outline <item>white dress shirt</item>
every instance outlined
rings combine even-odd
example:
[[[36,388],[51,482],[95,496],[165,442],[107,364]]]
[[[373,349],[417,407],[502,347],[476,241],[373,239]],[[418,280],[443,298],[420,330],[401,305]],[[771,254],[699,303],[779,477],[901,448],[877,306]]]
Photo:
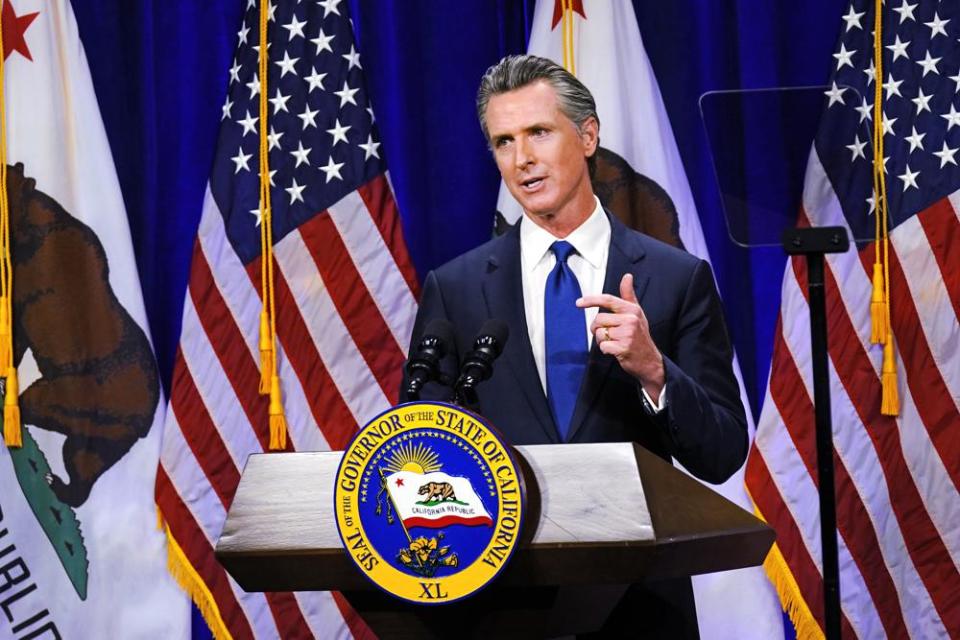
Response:
[[[546,390],[544,307],[544,295],[547,278],[556,264],[556,258],[550,248],[553,243],[560,239],[524,216],[520,229],[520,248],[524,307],[530,342],[542,386]],[[596,196],[595,207],[589,218],[564,239],[576,249],[567,262],[579,282],[582,295],[602,294],[611,234],[610,224]],[[588,328],[598,313],[597,307],[587,308],[584,328],[588,350],[592,345],[592,335]]]
[[[523,216],[520,226],[520,251],[524,308],[529,338],[542,388],[546,391],[545,339],[544,315],[544,297],[546,282],[556,263],[556,257],[549,247],[559,239],[542,227]],[[595,295],[603,293],[611,235],[611,225],[599,201],[595,196],[595,207],[591,214],[584,222],[565,238],[576,250],[566,261],[579,282],[582,295]],[[590,327],[599,310],[595,307],[586,308],[584,329],[588,349],[592,347],[593,337]],[[665,406],[665,389],[660,393],[659,403],[653,403],[646,392],[641,387],[645,407],[656,414]]]

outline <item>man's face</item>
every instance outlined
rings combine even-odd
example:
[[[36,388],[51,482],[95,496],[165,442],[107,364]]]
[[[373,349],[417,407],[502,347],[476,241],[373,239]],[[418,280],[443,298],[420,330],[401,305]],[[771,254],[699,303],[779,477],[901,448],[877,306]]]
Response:
[[[486,110],[486,122],[496,162],[507,187],[526,212],[538,225],[559,229],[568,233],[588,217],[594,207],[593,194],[585,159],[595,151],[598,141],[598,123],[593,117],[586,121],[579,132],[573,122],[563,114],[559,107],[554,89],[544,80],[524,87],[491,97]]]

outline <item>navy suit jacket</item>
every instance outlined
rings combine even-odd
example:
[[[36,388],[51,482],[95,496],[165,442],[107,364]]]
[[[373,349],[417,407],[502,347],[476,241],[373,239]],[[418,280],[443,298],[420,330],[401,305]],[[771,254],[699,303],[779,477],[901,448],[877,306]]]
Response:
[[[645,411],[638,381],[621,369],[614,357],[604,354],[593,344],[566,441],[570,442],[601,442],[634,441],[668,460],[673,457],[702,480],[721,483],[740,467],[747,453],[746,421],[737,383],[732,371],[732,352],[711,270],[706,262],[628,228],[608,213],[612,229],[604,292],[619,296],[619,284],[624,273],[633,273],[637,298],[649,321],[651,336],[664,356],[667,409],[655,416]],[[479,385],[479,411],[514,444],[556,443],[560,440],[531,351],[523,302],[518,224],[512,230],[449,262],[427,276],[410,348],[415,348],[427,323],[435,317],[447,318],[455,328],[456,353],[448,354],[441,366],[447,374],[456,377],[458,359],[468,353],[482,324],[490,317],[506,321],[510,335],[490,379]],[[432,383],[425,388],[420,398],[449,399],[450,392]]]

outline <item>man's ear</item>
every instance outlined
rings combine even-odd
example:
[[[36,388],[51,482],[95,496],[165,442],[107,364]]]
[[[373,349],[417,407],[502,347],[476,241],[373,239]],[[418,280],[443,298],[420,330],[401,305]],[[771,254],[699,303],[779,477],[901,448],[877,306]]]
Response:
[[[596,151],[599,140],[599,121],[594,117],[590,115],[582,124],[580,128],[580,135],[584,150],[585,157],[591,157]]]

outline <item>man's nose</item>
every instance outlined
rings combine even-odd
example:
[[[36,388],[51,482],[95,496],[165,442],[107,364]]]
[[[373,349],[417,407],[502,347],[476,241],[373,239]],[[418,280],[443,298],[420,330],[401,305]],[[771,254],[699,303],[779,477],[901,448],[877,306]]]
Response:
[[[522,169],[535,162],[533,153],[529,143],[525,138],[517,138],[515,145],[515,164],[518,169]]]

